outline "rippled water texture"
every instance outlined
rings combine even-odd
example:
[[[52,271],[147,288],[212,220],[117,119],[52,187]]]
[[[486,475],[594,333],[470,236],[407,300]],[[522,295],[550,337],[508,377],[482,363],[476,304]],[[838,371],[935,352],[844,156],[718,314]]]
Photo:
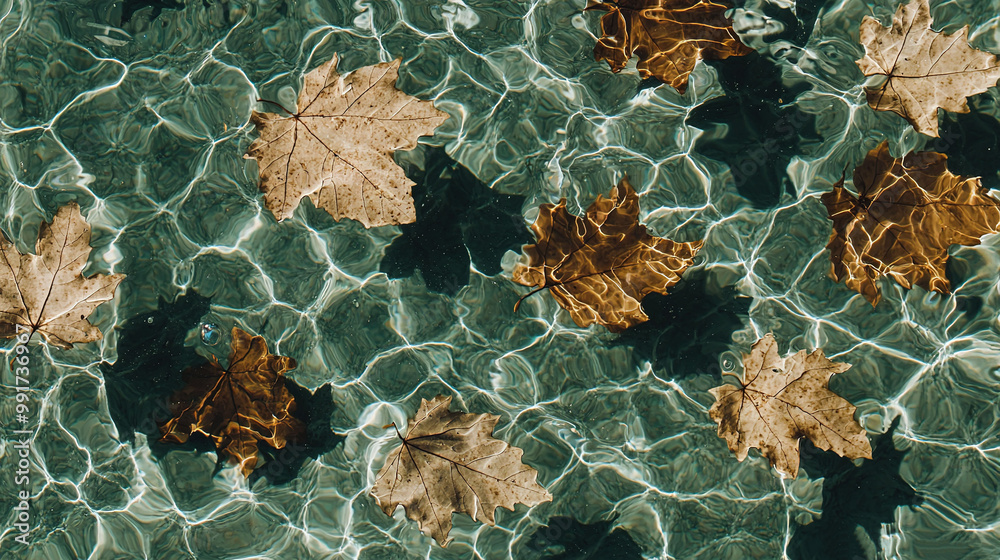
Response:
[[[90,318],[108,334],[102,342],[64,351],[34,345],[34,402],[41,408],[31,458],[34,515],[31,553],[13,542],[13,388],[7,370],[0,411],[7,440],[0,451],[4,557],[67,559],[542,558],[615,527],[628,531],[621,557],[696,559],[809,558],[995,558],[1000,550],[998,379],[998,237],[987,237],[980,247],[951,249],[951,297],[884,283],[884,298],[877,308],[827,277],[829,222],[818,196],[885,138],[895,154],[924,146],[948,153],[951,168],[997,187],[997,89],[972,99],[973,115],[943,117],[942,140],[930,143],[894,114],[874,112],[864,104],[857,25],[866,13],[888,22],[896,2],[751,0],[735,13],[735,28],[758,55],[697,66],[685,96],[627,70],[617,75],[591,57],[600,13],[583,13],[584,0],[449,0],[230,2],[0,0],[0,224],[24,252],[33,245],[39,223],[69,200],[78,200],[95,231],[88,273],[126,272],[118,297]],[[502,194],[526,197],[511,223],[526,228],[539,204],[567,197],[577,213],[627,173],[641,195],[642,218],[655,233],[683,241],[707,239],[699,259],[672,296],[648,299],[652,325],[618,336],[600,327],[579,330],[546,294],[530,298],[518,315],[510,311],[522,289],[507,280],[515,253],[472,258],[469,274],[431,292],[423,273],[392,280],[380,271],[384,253],[401,228],[364,229],[353,221],[336,222],[304,201],[294,218],[277,225],[256,189],[257,164],[241,157],[256,134],[247,121],[258,97],[294,104],[301,75],[338,53],[343,71],[402,56],[399,86],[452,116],[416,150],[396,157],[413,176],[444,166]],[[209,448],[149,446],[149,391],[171,391],[172,369],[226,349],[232,325],[263,334],[275,350],[299,361],[290,378],[316,393],[312,411],[345,439],[322,450],[279,484],[264,476],[245,481],[230,467],[212,476],[217,456]],[[382,426],[403,423],[423,398],[451,392],[459,409],[501,414],[499,435],[520,447],[555,500],[528,510],[500,511],[495,529],[456,515],[453,544],[441,549],[401,515],[386,517],[366,493],[395,436]],[[737,463],[707,415],[711,386],[766,332],[774,332],[782,351],[817,348],[854,366],[832,382],[835,390],[859,406],[860,421],[874,436],[900,420],[865,471],[809,451],[797,480],[781,481],[758,456]],[[968,23],[974,46],[1000,53],[996,0],[935,2],[934,20],[951,32]],[[205,321],[225,333],[214,346],[199,339]],[[469,231],[483,224],[474,211],[462,216]],[[596,530],[549,518],[567,516]],[[160,357],[143,363],[143,348]],[[550,524],[547,540],[534,533]]]

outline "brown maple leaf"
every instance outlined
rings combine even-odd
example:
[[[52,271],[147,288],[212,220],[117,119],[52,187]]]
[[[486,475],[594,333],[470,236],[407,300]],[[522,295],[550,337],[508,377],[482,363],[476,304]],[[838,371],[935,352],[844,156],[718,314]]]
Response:
[[[854,419],[855,407],[828,388],[832,376],[850,369],[850,364],[831,362],[820,349],[808,354],[804,350],[780,359],[774,337],[768,333],[753,345],[750,356],[744,356],[744,370],[738,388],[727,384],[709,390],[716,399],[708,414],[719,426],[718,434],[727,441],[729,448],[742,463],[751,447],[758,448],[780,474],[795,478],[799,465],[799,440],[805,436],[818,448],[832,451],[846,458],[872,458],[872,448],[864,430]]]
[[[261,135],[249,148],[245,158],[258,160],[261,190],[265,193],[265,203],[279,221],[290,217],[302,198],[308,196],[315,206],[328,212],[336,219],[351,218],[369,227],[415,222],[416,216],[410,187],[414,184],[393,160],[393,151],[414,149],[418,137],[431,134],[448,117],[429,101],[421,101],[395,88],[400,59],[358,69],[342,77],[335,70],[339,58],[335,57],[306,75],[296,111],[285,110],[289,115],[253,112],[251,118]]]
[[[70,348],[75,343],[96,341],[102,338],[102,332],[86,320],[98,305],[113,298],[117,286],[125,278],[125,274],[97,275],[85,279],[81,274],[89,259],[91,228],[83,218],[78,205],[74,201],[59,209],[51,223],[41,223],[36,244],[36,254],[20,254],[12,243],[4,236],[0,241],[0,255],[3,259],[0,275],[0,337],[10,338],[22,331],[40,333],[46,342],[61,348]]]
[[[582,218],[568,213],[565,198],[558,205],[542,204],[532,228],[538,243],[524,247],[524,252],[512,275],[514,281],[525,286],[538,286],[518,301],[515,310],[525,298],[543,289],[549,289],[556,301],[569,312],[578,326],[585,327],[598,322],[615,333],[649,319],[639,305],[644,296],[652,292],[666,294],[667,289],[678,282],[683,271],[690,266],[702,242],[681,243],[650,235],[638,221],[639,203],[637,195],[625,176],[608,198],[599,195]]]
[[[284,383],[284,373],[296,367],[296,361],[289,357],[270,355],[264,337],[251,335],[234,326],[231,335],[232,340],[228,368],[224,369],[215,361],[189,368],[182,373],[186,386],[173,395],[171,406],[172,418],[160,428],[163,441],[183,443],[195,432],[211,438],[220,453],[228,456],[231,463],[240,464],[243,475],[248,477],[257,465],[258,441],[263,441],[277,449],[284,447],[288,441],[301,441],[305,432],[305,425],[292,415],[297,405]]]
[[[834,185],[834,190],[821,196],[834,227],[827,247],[831,252],[831,275],[836,282],[846,279],[846,285],[861,294],[875,306],[882,295],[876,281],[880,275],[887,275],[909,290],[914,285],[943,293],[950,293],[950,285],[944,272],[950,245],[978,245],[983,235],[1000,232],[1000,202],[988,195],[979,178],[956,176],[947,170],[947,156],[934,152],[909,153],[902,159],[892,158],[886,141],[868,153],[864,161],[854,172],[854,186],[858,193],[857,197],[844,188],[843,179]]]
[[[496,507],[503,507],[512,511],[516,502],[531,506],[552,500],[551,495],[536,482],[537,471],[521,463],[522,450],[492,436],[493,429],[500,417],[488,414],[471,414],[449,411],[451,396],[438,396],[430,401],[422,399],[420,408],[410,422],[405,436],[400,435],[401,445],[389,453],[371,491],[383,511],[390,517],[399,505],[403,506],[408,517],[417,522],[421,531],[435,539],[442,547],[447,545],[452,524],[452,512],[465,513],[492,526]]]
[[[885,82],[877,87],[866,87],[867,101],[873,109],[894,112],[906,119],[917,131],[934,137],[938,137],[938,107],[953,112],[966,113],[970,110],[966,101],[968,96],[984,92],[1000,79],[1000,61],[996,55],[972,48],[968,43],[968,25],[950,35],[933,31],[928,0],[914,0],[898,7],[890,27],[884,27],[874,18],[866,16],[861,24],[860,39],[867,55],[856,62],[865,76],[885,76]]]
[[[634,54],[639,58],[637,69],[642,78],[653,76],[675,88],[680,94],[686,91],[689,76],[698,59],[722,59],[750,54],[753,50],[742,44],[725,13],[731,7],[705,0],[630,0],[606,1],[588,0],[587,10],[600,10],[609,12],[600,18],[602,35],[594,49],[595,60],[607,60],[613,72],[620,72]]]

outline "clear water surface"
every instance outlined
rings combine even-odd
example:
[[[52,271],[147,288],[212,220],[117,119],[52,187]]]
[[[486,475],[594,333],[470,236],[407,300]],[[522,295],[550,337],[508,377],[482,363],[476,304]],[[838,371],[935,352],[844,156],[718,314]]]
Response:
[[[827,277],[829,224],[819,196],[885,138],[895,154],[924,147],[946,152],[951,169],[999,185],[997,88],[972,99],[973,114],[943,116],[941,140],[930,142],[893,114],[872,112],[864,103],[857,25],[867,13],[889,22],[896,1],[749,0],[734,13],[735,27],[756,56],[697,66],[686,95],[637,75],[633,66],[616,75],[591,56],[600,13],[584,12],[585,0],[324,0],[320,1],[0,0],[0,226],[25,252],[33,246],[38,226],[68,200],[78,201],[95,230],[87,273],[127,273],[114,304],[104,305],[90,318],[108,334],[103,341],[64,351],[33,344],[35,423],[30,469],[34,528],[30,550],[14,542],[14,390],[6,368],[0,410],[5,440],[0,448],[3,557],[36,559],[631,558],[691,559],[814,558],[986,559],[1000,557],[1000,427],[996,403],[1000,388],[1000,237],[987,237],[979,248],[953,248],[948,270],[955,291],[949,297],[887,283],[878,308]],[[398,153],[430,215],[452,228],[371,228],[333,219],[304,202],[293,218],[277,225],[257,191],[257,164],[241,157],[256,134],[247,121],[258,97],[294,104],[302,74],[338,53],[344,70],[402,57],[400,89],[433,102],[452,117],[413,152]],[[532,297],[517,315],[510,308],[524,289],[509,282],[509,271],[538,205],[565,197],[577,213],[626,174],[641,192],[642,218],[655,233],[681,240],[706,239],[698,261],[672,296],[648,298],[651,325],[622,335],[576,326],[548,295]],[[502,415],[498,434],[520,448],[555,500],[539,506],[499,512],[493,529],[456,515],[451,546],[439,548],[401,514],[385,516],[366,493],[395,437],[384,425],[404,422],[421,400],[450,393],[461,409]],[[247,482],[231,467],[218,471],[212,447],[157,445],[154,419],[180,368],[211,354],[224,355],[232,325],[263,334],[275,350],[300,364],[291,374],[322,442]],[[853,365],[832,387],[858,406],[861,424],[877,435],[877,458],[858,467],[806,447],[800,477],[782,481],[759,456],[737,463],[706,413],[722,371],[738,371],[741,353],[766,332],[774,333],[783,351],[818,348]],[[932,1],[936,24],[951,32],[968,23],[974,46],[1000,53],[997,0]],[[391,249],[403,239],[419,252]]]

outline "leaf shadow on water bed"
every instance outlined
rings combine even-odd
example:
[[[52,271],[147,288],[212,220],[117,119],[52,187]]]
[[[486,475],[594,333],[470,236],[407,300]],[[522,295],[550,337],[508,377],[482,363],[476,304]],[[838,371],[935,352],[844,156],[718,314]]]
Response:
[[[801,153],[800,138],[815,138],[814,117],[792,107],[781,107],[793,100],[809,86],[803,84],[790,90],[782,84],[780,69],[771,61],[755,53],[740,59],[717,61],[710,63],[718,70],[719,80],[727,95],[712,99],[693,109],[686,120],[686,124],[706,132],[695,142],[695,151],[729,166],[737,191],[756,208],[767,208],[776,205],[783,193],[794,194],[794,188],[785,171],[792,156]]]
[[[500,260],[507,250],[516,250],[533,240],[522,217],[523,196],[498,194],[476,178],[473,173],[447,155],[443,147],[426,150],[424,171],[413,165],[404,165],[407,176],[416,182],[412,189],[417,218],[416,223],[400,225],[402,233],[387,249],[379,269],[393,279],[410,276],[419,268],[429,290],[451,296],[469,283],[470,262],[483,274],[491,276],[501,272]]]
[[[967,336],[973,336],[981,330],[988,329],[994,318],[989,308],[984,309],[986,301],[983,296],[963,293],[955,293],[951,296],[955,299],[955,310],[959,313],[949,325],[948,332],[950,337]],[[962,286],[968,280],[977,276],[980,271],[975,263],[956,256],[951,256],[945,264],[945,274],[951,286]]]
[[[549,524],[541,527],[534,532],[516,557],[535,558],[542,560],[642,560],[642,548],[634,541],[627,531],[619,527],[612,529],[614,520],[600,521],[590,524],[584,524],[570,517],[554,516],[549,519]]]
[[[168,304],[160,297],[158,309],[130,318],[118,331],[118,360],[113,364],[102,362],[99,367],[105,378],[110,414],[118,430],[120,441],[134,443],[136,432],[145,434],[153,456],[161,460],[169,451],[181,449],[194,450],[200,453],[216,451],[216,446],[206,437],[193,434],[186,444],[160,443],[160,426],[171,418],[170,397],[184,385],[181,374],[184,369],[204,363],[205,359],[184,344],[186,336],[210,310],[211,299],[201,296],[192,290]],[[286,386],[298,404],[294,415],[306,424],[307,436],[304,442],[291,442],[283,449],[275,449],[260,441],[258,447],[266,462],[249,476],[250,485],[263,475],[273,484],[282,484],[294,478],[305,459],[319,456],[333,449],[343,438],[330,430],[329,425],[333,404],[330,385],[323,385],[314,394],[286,379]],[[227,465],[228,459],[220,453],[214,473]]]
[[[932,141],[925,149],[941,152],[948,156],[948,169],[957,175],[981,177],[983,186],[988,189],[1000,189],[1000,149],[1000,122],[993,115],[974,112],[965,114],[945,112],[940,125],[940,138]],[[974,102],[969,105],[977,106]]]
[[[813,32],[815,26],[824,8],[832,8],[838,3],[834,0],[797,0],[794,4],[794,10],[777,3],[762,2],[757,8],[763,16],[772,21],[780,24],[780,31],[768,34],[767,38],[769,43],[774,43],[780,41],[787,41],[799,47],[806,47]]]
[[[191,291],[168,304],[160,297],[158,309],[132,317],[119,329],[117,346],[118,358],[114,365],[103,361],[99,367],[105,378],[110,412],[122,441],[134,442],[135,432],[145,433],[151,442],[159,438],[158,423],[169,419],[168,401],[171,392],[182,385],[180,372],[187,367],[200,363],[204,359],[184,347],[186,332],[197,326],[200,319],[209,312],[211,300]]]
[[[708,278],[703,274],[690,274],[684,276],[680,284],[671,290],[668,295],[650,294],[643,299],[642,306],[651,320],[630,328],[622,333],[612,344],[632,346],[636,358],[649,361],[654,369],[672,367],[674,377],[684,377],[701,373],[719,373],[719,355],[729,349],[733,332],[743,328],[748,318],[751,298],[741,297],[733,287],[727,286],[716,292],[708,289]]]
[[[120,4],[122,9],[120,26],[123,26],[130,21],[137,12],[147,7],[151,8],[150,20],[157,18],[164,9],[175,10],[180,10],[184,8],[185,4],[177,0],[126,0]]]
[[[833,453],[819,450],[806,440],[801,445],[802,466],[809,474],[810,478],[824,477],[822,517],[807,525],[798,525],[788,544],[787,553],[792,560],[851,560],[870,557],[867,551],[874,545],[877,557],[881,557],[880,530],[883,524],[893,524],[895,509],[900,506],[919,506],[923,500],[916,492],[898,473],[905,453],[896,449],[891,440],[901,418],[897,416],[885,433],[874,437],[873,458],[856,467],[851,460],[840,457]],[[872,542],[863,544],[859,539],[857,532],[859,526]]]

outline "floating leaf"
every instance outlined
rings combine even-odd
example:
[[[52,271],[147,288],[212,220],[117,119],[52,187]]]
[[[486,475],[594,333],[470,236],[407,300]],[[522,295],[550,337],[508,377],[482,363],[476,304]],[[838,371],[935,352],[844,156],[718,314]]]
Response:
[[[966,97],[986,91],[1000,79],[1000,61],[996,55],[972,48],[968,43],[968,25],[950,35],[934,31],[931,27],[932,22],[928,0],[914,0],[898,7],[890,27],[884,27],[874,18],[866,16],[861,24],[860,39],[866,51],[866,56],[856,62],[865,76],[885,76],[885,82],[877,87],[866,87],[867,101],[873,109],[894,112],[906,119],[917,131],[934,137],[938,137],[938,108],[960,113],[969,113]]]
[[[639,305],[643,297],[652,292],[666,294],[667,289],[678,282],[683,271],[692,264],[695,253],[700,249],[702,242],[680,243],[648,234],[646,228],[638,222],[639,198],[625,177],[611,192],[610,198],[598,197],[587,210],[584,218],[571,215],[566,209],[565,198],[558,205],[542,204],[532,230],[539,242],[525,247],[521,260],[513,272],[513,280],[521,285],[538,287],[520,300],[543,289],[549,289],[558,303],[569,311],[576,324],[583,327],[596,323],[604,325],[611,331],[618,332],[649,319]]]
[[[173,417],[161,427],[164,441],[184,443],[193,432],[210,437],[222,454],[227,455],[231,463],[239,463],[244,476],[248,476],[257,465],[259,440],[277,449],[283,448],[288,442],[301,439],[306,427],[292,415],[296,407],[294,398],[284,384],[284,373],[296,367],[296,361],[289,357],[270,355],[264,337],[251,335],[234,326],[231,335],[231,348],[228,368],[224,369],[214,359],[209,363],[187,369],[182,374],[187,386],[173,395],[171,406]]]
[[[41,335],[45,341],[61,348],[70,348],[75,343],[96,341],[102,338],[101,331],[86,319],[100,304],[113,298],[116,288],[124,278],[125,274],[97,275],[85,279],[81,274],[89,259],[91,228],[84,219],[76,202],[59,208],[51,223],[41,223],[36,244],[36,254],[20,254],[12,243],[4,236],[0,241],[0,251],[3,261],[0,271],[0,337],[11,338],[17,334],[17,324]]]
[[[740,380],[741,388],[726,384],[709,390],[716,399],[708,414],[719,426],[718,435],[727,440],[728,446],[740,462],[745,459],[751,446],[757,448],[781,474],[793,478],[797,475],[799,464],[799,440],[805,436],[818,448],[831,451],[848,458],[872,458],[872,449],[864,430],[853,418],[856,407],[829,389],[828,384],[832,376],[850,369],[850,364],[831,362],[820,349],[808,354],[803,350],[785,358],[780,358],[774,336],[767,334],[753,345],[750,356],[744,356],[744,370]]]
[[[886,141],[868,153],[863,163],[854,172],[854,185],[860,195],[856,197],[844,187],[843,179],[834,185],[833,191],[823,195],[822,200],[833,223],[833,230],[827,248],[831,251],[832,277],[838,282],[845,279],[848,287],[860,293],[875,306],[882,294],[875,280],[885,274],[908,289],[914,285],[943,293],[950,293],[950,285],[944,272],[950,245],[978,245],[983,235],[1000,232],[1000,202],[988,195],[979,178],[956,176],[947,170],[947,156],[934,152],[910,153],[901,159],[891,157]]]
[[[637,69],[641,77],[653,76],[670,85],[683,94],[686,90],[689,76],[699,58],[722,59],[750,54],[753,50],[742,44],[732,27],[731,20],[724,14],[731,7],[705,0],[630,0],[606,1],[588,0],[587,10],[600,10],[608,12],[601,19],[602,35],[594,49],[596,60],[607,60],[613,72],[620,72],[634,54],[639,58]]]
[[[279,221],[290,217],[302,198],[308,196],[316,207],[324,209],[337,219],[351,218],[369,227],[414,222],[415,211],[410,189],[413,184],[393,159],[393,151],[413,149],[419,136],[431,134],[448,117],[429,101],[421,101],[395,88],[400,60],[362,68],[341,77],[335,70],[338,60],[335,55],[330,61],[307,74],[296,112],[286,110],[290,116],[253,112],[251,118],[261,135],[249,148],[245,158],[258,160],[261,190],[265,193],[265,203]]]
[[[405,436],[400,436],[401,444],[388,455],[385,464],[379,472],[371,492],[384,512],[391,516],[399,505],[403,506],[408,517],[417,522],[420,530],[444,546],[448,544],[453,512],[465,513],[492,526],[496,507],[503,507],[512,511],[516,502],[531,506],[551,500],[551,495],[536,482],[537,471],[521,463],[522,450],[491,436],[499,416],[487,414],[470,414],[449,411],[451,396],[438,396],[430,401],[423,399],[416,415],[411,419]]]

